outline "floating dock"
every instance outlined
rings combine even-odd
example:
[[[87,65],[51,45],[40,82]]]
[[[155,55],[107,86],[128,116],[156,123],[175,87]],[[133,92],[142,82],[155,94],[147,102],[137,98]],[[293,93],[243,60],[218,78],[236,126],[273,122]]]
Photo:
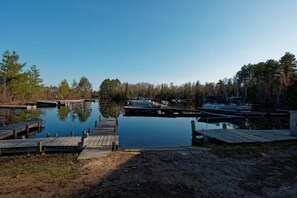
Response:
[[[81,152],[78,159],[89,159],[102,156],[108,154],[114,150],[115,150],[118,144],[118,136],[117,132],[118,128],[118,124],[116,120],[101,120],[98,125],[96,121],[96,127],[92,135],[89,133],[83,133],[82,136],[70,137],[52,137],[29,139],[0,140],[0,154],[11,154],[28,153],[33,152],[33,153],[56,152]],[[27,121],[29,122],[24,122],[14,125],[5,126],[0,128],[0,137],[4,138],[12,136],[15,136],[19,133],[29,131],[29,129],[37,127],[41,127],[43,122],[39,121]]]
[[[262,143],[271,142],[284,141],[297,140],[297,136],[295,136],[291,135],[291,133],[289,129],[277,130],[259,130],[237,129],[224,129],[202,130],[196,130],[195,127],[195,123],[192,122],[192,133],[193,139],[197,137],[195,136],[201,135],[209,139],[211,139],[222,142],[231,144],[250,143]]]
[[[11,137],[16,138],[17,138],[18,134],[23,133],[26,135],[24,136],[28,136],[29,131],[32,129],[40,129],[44,123],[44,121],[40,120],[31,120],[33,121],[28,121],[15,124],[0,127],[0,139],[3,139]]]
[[[174,108],[166,106],[163,106],[159,108],[148,108],[138,107],[134,107],[126,106],[128,107],[124,107],[125,112],[124,116],[135,116],[154,117],[199,117],[202,115],[200,111],[201,110],[189,110]]]
[[[86,138],[85,141],[86,146],[85,146],[83,150],[80,154],[78,158],[80,160],[89,159],[107,155],[108,154],[112,152],[117,147],[118,143],[118,125],[117,120],[103,120],[99,122],[99,123],[96,127],[92,135]]]
[[[36,110],[36,105],[0,105],[0,109],[17,109],[32,110]]]
[[[81,150],[81,137],[54,137],[50,138],[27,139],[3,140],[0,140],[0,155],[3,154],[10,154],[31,153],[56,152],[77,152]]]

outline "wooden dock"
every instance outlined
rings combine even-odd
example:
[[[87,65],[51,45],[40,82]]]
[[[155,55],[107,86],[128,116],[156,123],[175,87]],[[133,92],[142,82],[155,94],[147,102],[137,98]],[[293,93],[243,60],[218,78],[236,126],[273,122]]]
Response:
[[[196,110],[180,109],[167,106],[163,106],[159,108],[150,108],[136,107],[132,107],[128,106],[124,107],[125,112],[124,116],[133,116],[152,117],[195,117],[199,117],[202,115],[200,111],[201,110]]]
[[[44,123],[44,121],[38,120],[31,120],[33,121],[28,121],[15,124],[5,126],[1,127],[0,128],[0,139],[3,139],[11,137],[16,138],[17,138],[18,134],[22,133],[26,133],[25,134],[27,137],[30,130],[35,128],[36,129],[40,129]]]
[[[28,153],[59,152],[78,152],[81,148],[81,137],[55,137],[51,138],[26,139],[4,140],[0,140],[0,155],[3,154],[13,154]]]
[[[117,124],[117,120],[102,120],[96,127],[92,134],[83,133],[82,136],[70,137],[51,137],[31,139],[22,139],[4,140],[0,140],[0,154],[13,154],[26,153],[63,152],[78,152],[82,151],[77,159],[89,159],[102,156],[108,154],[117,147],[118,143]],[[41,127],[42,121],[30,121],[12,125],[6,126],[0,128],[0,136],[2,139],[7,137],[12,136],[16,137],[18,133],[24,132],[28,132],[32,128],[37,127]]]
[[[85,141],[85,146],[83,150],[80,154],[78,158],[80,160],[89,159],[107,155],[108,154],[113,151],[118,144],[118,139],[117,128],[118,124],[116,120],[103,120],[99,122],[99,123],[96,127],[92,135],[86,138]]]
[[[37,106],[36,108],[36,105],[0,105],[0,109],[16,109],[31,110],[36,110]]]
[[[231,144],[248,143],[262,143],[271,142],[284,141],[297,140],[297,136],[295,136],[291,135],[291,133],[289,129],[277,130],[259,130],[237,129],[224,129],[202,130],[195,130],[195,124],[193,127],[193,121],[192,124],[192,134],[194,139],[197,135],[201,135],[210,139],[213,139],[222,142]]]

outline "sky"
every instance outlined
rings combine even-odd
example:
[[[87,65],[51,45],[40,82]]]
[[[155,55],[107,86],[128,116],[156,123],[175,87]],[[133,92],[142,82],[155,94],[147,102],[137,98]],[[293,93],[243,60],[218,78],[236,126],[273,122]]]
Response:
[[[15,51],[20,55],[20,63],[27,63],[27,69],[34,64],[40,69],[41,76],[45,85],[57,85],[65,78],[70,84],[73,79],[79,80],[81,76],[86,76],[93,85],[94,90],[98,88],[102,81],[107,78],[117,78],[122,82],[136,83],[141,82],[148,82],[153,84],[168,83],[172,82],[177,85],[189,82],[214,82],[224,78],[232,78],[243,65],[273,59],[278,60],[288,51],[297,55],[297,0],[291,0],[184,0],[39,0],[0,0],[0,53],[6,50]]]

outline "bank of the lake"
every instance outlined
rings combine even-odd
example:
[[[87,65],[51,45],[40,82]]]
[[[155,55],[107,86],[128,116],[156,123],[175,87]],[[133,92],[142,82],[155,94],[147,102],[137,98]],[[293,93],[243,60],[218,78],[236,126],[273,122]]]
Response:
[[[297,193],[296,166],[297,144],[288,143],[282,143],[243,145],[208,145],[204,147],[194,147],[186,149],[176,149],[155,151],[127,152],[120,151],[112,153],[108,156],[78,163],[75,158],[65,154],[36,156],[15,156],[7,158],[0,157],[0,171],[1,177],[0,184],[0,197],[86,197],[179,197],[183,196],[190,197],[294,197]]]

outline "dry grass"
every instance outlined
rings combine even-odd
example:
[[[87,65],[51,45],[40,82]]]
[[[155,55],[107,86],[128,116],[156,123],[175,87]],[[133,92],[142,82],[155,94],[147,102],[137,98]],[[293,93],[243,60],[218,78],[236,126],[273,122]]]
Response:
[[[40,181],[64,183],[73,178],[82,165],[77,159],[76,161],[77,155],[73,154],[57,154],[53,155],[27,155],[7,157],[0,157],[0,185],[5,186],[8,184],[13,184],[16,180],[31,181]]]

